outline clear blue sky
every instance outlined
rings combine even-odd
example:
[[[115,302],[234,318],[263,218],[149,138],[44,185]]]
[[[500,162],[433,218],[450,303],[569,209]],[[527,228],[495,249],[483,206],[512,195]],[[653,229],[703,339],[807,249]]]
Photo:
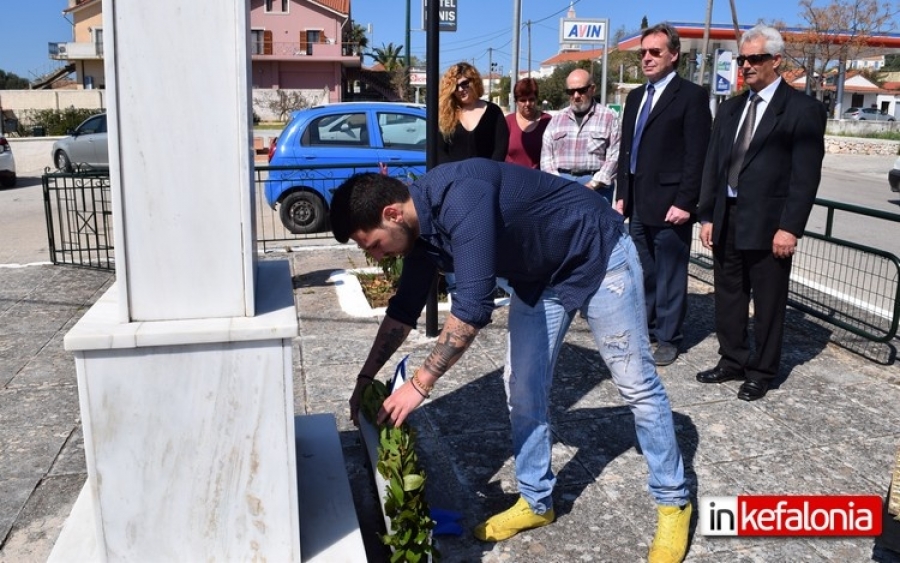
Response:
[[[48,58],[47,43],[71,41],[71,26],[61,13],[67,5],[66,0],[0,0],[0,69],[31,79],[48,71],[58,64]],[[457,0],[458,31],[441,33],[441,68],[461,60],[474,61],[483,72],[488,69],[488,48],[493,49],[493,58],[507,73],[510,69],[512,57],[513,0]],[[701,23],[705,20],[706,1],[690,0],[686,2],[657,2],[626,0],[577,0],[574,4],[578,18],[609,18],[611,34],[621,27],[630,31],[637,30],[644,15],[651,24],[664,20]],[[522,24],[531,19],[531,56],[533,69],[558,51],[559,21],[569,7],[569,0],[522,0]],[[373,32],[370,45],[376,47],[392,42],[402,46],[405,42],[406,0],[351,0],[353,20],[364,26],[371,24]],[[740,24],[753,24],[760,20],[780,19],[789,25],[801,24],[797,0],[734,0]],[[411,53],[421,59],[425,59],[425,34],[421,30],[422,0],[409,0],[411,5]],[[712,23],[731,24],[729,1],[715,0]],[[520,70],[527,69],[528,31],[524,27],[520,33],[521,49]],[[824,5],[824,0],[818,0],[817,5]],[[364,62],[370,64],[368,56]]]

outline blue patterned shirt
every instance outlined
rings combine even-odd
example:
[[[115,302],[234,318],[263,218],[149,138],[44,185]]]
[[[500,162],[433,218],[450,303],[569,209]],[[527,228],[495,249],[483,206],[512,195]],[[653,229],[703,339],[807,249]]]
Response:
[[[494,307],[493,296],[497,276],[506,277],[519,298],[533,306],[547,287],[553,287],[568,311],[581,307],[602,283],[611,252],[623,231],[623,219],[599,193],[559,177],[513,164],[474,158],[438,166],[410,185],[409,189],[418,217],[420,233],[414,248],[405,258],[398,291],[388,304],[387,315],[409,326],[416,326],[437,269],[455,272],[456,286],[451,311],[458,319],[479,328],[489,324]]]

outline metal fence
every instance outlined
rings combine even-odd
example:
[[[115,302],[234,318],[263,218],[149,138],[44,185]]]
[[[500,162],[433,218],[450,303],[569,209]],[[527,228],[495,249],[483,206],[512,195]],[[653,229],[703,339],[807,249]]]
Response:
[[[96,171],[79,171],[75,173],[45,173],[42,178],[44,203],[50,258],[54,264],[65,264],[90,268],[111,270],[115,267],[110,181],[108,173]]]
[[[371,163],[355,163],[353,164],[342,164],[340,173],[336,172],[334,165],[312,165],[301,168],[288,166],[256,166],[254,175],[257,243],[260,251],[265,252],[286,247],[289,248],[304,240],[315,239],[332,239],[332,235],[327,226],[325,230],[307,234],[294,234],[286,227],[281,215],[284,210],[279,205],[275,210],[269,206],[266,196],[266,188],[270,175],[282,175],[290,171],[291,181],[281,180],[277,182],[290,185],[301,191],[314,192],[313,187],[330,192],[337,188],[350,173],[380,171],[378,166],[373,167]],[[389,175],[404,179],[411,179],[426,166],[424,161],[392,162],[385,170]]]
[[[896,337],[900,318],[900,261],[894,253],[833,236],[837,212],[842,212],[842,220],[852,224],[863,219],[900,223],[900,214],[887,213],[817,198],[816,209],[825,212],[827,217],[824,233],[808,232],[800,240],[794,260],[789,299],[791,306],[812,316],[873,342],[888,342]],[[103,269],[115,269],[109,177],[105,172],[80,172],[74,174],[50,173],[43,175],[44,197],[51,259],[53,263]],[[330,230],[306,234],[294,234],[283,225],[278,209],[272,209],[266,201],[265,189],[269,174],[287,167],[257,166],[255,173],[255,193],[254,200],[258,251],[265,253],[280,249],[290,249],[309,239],[331,239]],[[331,191],[345,178],[326,165],[296,169],[299,177],[319,185]],[[692,275],[712,284],[712,254],[701,246],[696,231],[692,248]],[[389,174],[411,178],[425,162],[409,162],[392,165]],[[371,164],[352,165],[355,171],[372,170]]]
[[[807,231],[799,241],[793,260],[788,302],[793,307],[823,321],[873,342],[888,342],[896,337],[900,315],[900,263],[897,256],[887,251],[836,237],[834,231],[837,211],[843,212],[851,225],[866,218],[900,224],[900,215],[817,198],[814,206],[827,214],[824,232],[820,233]],[[712,254],[700,244],[697,225],[691,252],[694,265],[692,272],[697,278],[712,283]]]

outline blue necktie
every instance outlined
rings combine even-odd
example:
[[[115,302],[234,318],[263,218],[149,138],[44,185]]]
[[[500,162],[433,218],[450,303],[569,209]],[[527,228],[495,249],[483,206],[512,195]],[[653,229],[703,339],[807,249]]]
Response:
[[[653,97],[655,90],[653,84],[648,84],[646,90],[647,94],[645,102],[642,108],[635,127],[630,156],[630,171],[632,174],[635,172],[639,145],[646,123],[652,108]]]

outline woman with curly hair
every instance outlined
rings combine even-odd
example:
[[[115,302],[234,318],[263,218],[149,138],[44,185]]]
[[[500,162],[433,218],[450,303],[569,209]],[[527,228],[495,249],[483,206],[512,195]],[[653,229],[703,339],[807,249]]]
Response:
[[[438,141],[438,163],[454,162],[473,157],[482,157],[500,161],[505,161],[509,139],[509,130],[502,110],[495,104],[481,99],[484,89],[480,74],[471,64],[460,62],[449,68],[441,78],[439,98],[439,129],[441,134]]]

